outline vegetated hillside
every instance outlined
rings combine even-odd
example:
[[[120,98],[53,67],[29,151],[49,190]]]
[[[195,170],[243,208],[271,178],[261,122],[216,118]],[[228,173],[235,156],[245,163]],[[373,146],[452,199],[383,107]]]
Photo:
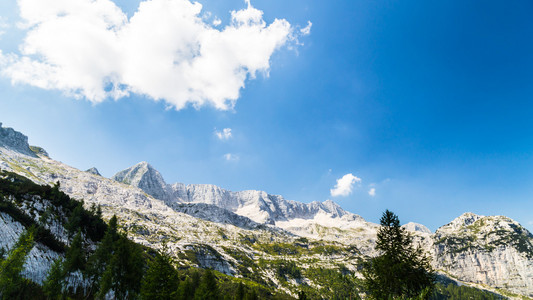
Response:
[[[86,299],[105,297],[121,299],[130,298],[157,299],[171,296],[175,299],[191,299],[197,296],[201,299],[208,299],[210,294],[225,295],[232,299],[237,294],[267,298],[288,299],[292,297],[247,280],[233,278],[220,273],[193,268],[182,268],[179,272],[175,267],[173,261],[166,252],[160,254],[151,249],[135,243],[128,239],[119,228],[117,218],[112,217],[109,226],[102,220],[100,207],[93,206],[88,211],[83,206],[83,202],[74,200],[59,190],[59,185],[49,186],[38,185],[20,175],[0,170],[0,231],[2,235],[0,241],[0,299],[54,299],[61,295],[73,298]]]

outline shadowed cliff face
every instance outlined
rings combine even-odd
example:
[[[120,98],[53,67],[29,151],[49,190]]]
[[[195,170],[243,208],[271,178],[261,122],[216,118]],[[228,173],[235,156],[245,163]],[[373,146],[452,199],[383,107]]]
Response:
[[[33,157],[38,157],[30,148],[28,141],[28,137],[21,133],[14,130],[15,129],[2,127],[2,123],[0,121],[0,146],[4,147],[23,154]]]

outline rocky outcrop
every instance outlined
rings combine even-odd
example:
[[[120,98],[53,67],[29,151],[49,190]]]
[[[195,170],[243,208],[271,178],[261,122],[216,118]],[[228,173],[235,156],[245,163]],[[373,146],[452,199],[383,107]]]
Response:
[[[98,168],[93,167],[89,169],[84,172],[87,172],[94,175],[101,176],[102,176],[97,169]]]
[[[30,148],[28,141],[28,137],[21,133],[11,128],[2,127],[2,123],[0,121],[0,146],[32,157],[38,157]]]
[[[465,213],[448,224],[438,228],[433,237],[434,244],[433,249],[434,265],[439,269],[445,270],[455,277],[465,281],[487,285],[508,290],[512,292],[533,297],[533,235],[518,223],[512,219],[502,216],[482,216],[471,213]]]
[[[148,194],[160,200],[166,200],[168,194],[165,190],[166,184],[161,174],[146,162],[141,162],[132,167],[119,172],[112,177],[113,180],[140,188]]]
[[[49,157],[49,155],[47,151],[43,148],[38,146],[32,146],[30,145],[29,147],[31,151],[38,155],[42,156]]]
[[[416,232],[430,234],[432,233],[427,227],[421,224],[416,223],[412,222],[409,222],[409,223],[402,225],[402,227],[409,231],[414,232]]]

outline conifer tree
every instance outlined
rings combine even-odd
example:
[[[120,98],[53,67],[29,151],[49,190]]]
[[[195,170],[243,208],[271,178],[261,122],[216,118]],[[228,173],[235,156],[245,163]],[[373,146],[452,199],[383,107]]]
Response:
[[[65,274],[63,266],[63,259],[60,258],[55,260],[51,267],[43,284],[43,290],[48,299],[62,299],[63,285],[64,279],[66,274]]]
[[[25,286],[27,282],[21,275],[26,258],[28,254],[34,246],[34,228],[32,227],[22,233],[16,243],[8,253],[7,257],[0,262],[0,298],[5,299],[12,299],[19,298],[23,295]]]
[[[138,245],[130,241],[126,236],[119,234],[119,239],[113,244],[113,253],[107,265],[100,281],[100,289],[97,297],[103,298],[111,289],[117,299],[134,299],[140,291],[141,281],[143,274],[144,263],[141,251]]]
[[[88,272],[91,279],[92,285],[94,289],[96,286],[101,279],[102,275],[105,271],[106,267],[110,260],[113,253],[113,246],[118,238],[117,227],[117,217],[114,215],[110,220],[106,231],[103,238],[97,247],[94,253],[89,257],[88,262]]]
[[[82,232],[78,232],[74,237],[69,248],[68,249],[66,255],[66,259],[64,264],[64,268],[67,273],[73,272],[77,270],[85,270],[86,260],[81,233]]]
[[[180,282],[178,290],[178,295],[177,299],[184,300],[186,300],[194,298],[194,289],[190,277],[185,280]]]
[[[363,270],[364,284],[370,297],[374,299],[392,299],[410,297],[417,297],[421,295],[425,298],[433,287],[435,283],[435,275],[430,265],[429,258],[424,252],[421,247],[413,247],[411,235],[404,230],[400,225],[400,221],[396,215],[386,209],[380,221],[381,226],[377,234],[376,249],[382,253],[367,262]]]
[[[214,300],[218,299],[219,295],[218,290],[216,279],[214,275],[212,270],[207,269],[202,277],[200,284],[196,290],[194,298],[196,300]]]
[[[178,273],[174,267],[172,258],[168,253],[167,247],[163,247],[162,252],[153,259],[149,264],[148,269],[143,278],[141,289],[141,293],[142,299],[176,299],[178,294],[179,282]]]
[[[235,300],[243,300],[245,295],[244,288],[244,286],[242,282],[239,282],[239,283],[235,296]]]

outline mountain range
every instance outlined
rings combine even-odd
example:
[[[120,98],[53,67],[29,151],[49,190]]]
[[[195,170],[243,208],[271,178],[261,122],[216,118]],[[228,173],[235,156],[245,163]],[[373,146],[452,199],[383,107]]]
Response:
[[[179,265],[211,268],[236,277],[251,278],[260,283],[294,294],[303,285],[318,289],[325,284],[310,271],[318,267],[327,269],[346,270],[358,276],[362,260],[376,254],[374,247],[378,225],[365,220],[360,216],[346,211],[333,201],[303,203],[256,190],[232,192],[210,184],[167,184],[159,172],[145,161],[117,173],[111,178],[102,177],[96,168],[82,171],[52,159],[44,149],[29,145],[27,136],[10,128],[2,128],[0,122],[0,169],[16,173],[40,184],[52,185],[59,182],[61,190],[73,198],[84,200],[85,206],[100,205],[105,219],[117,215],[130,239],[146,246],[158,249],[165,245],[176,259]],[[433,232],[422,224],[408,223],[403,226],[432,257],[432,264],[442,277],[455,282],[489,290],[511,298],[533,297],[533,235],[517,222],[504,216],[487,216],[465,213]],[[61,255],[49,249],[40,253],[34,253],[26,269],[27,276],[36,282],[41,282],[52,258]],[[2,237],[0,246],[8,247],[20,232],[20,226],[0,212]],[[287,261],[294,262],[301,270],[301,276],[276,275],[271,273],[272,266]]]

